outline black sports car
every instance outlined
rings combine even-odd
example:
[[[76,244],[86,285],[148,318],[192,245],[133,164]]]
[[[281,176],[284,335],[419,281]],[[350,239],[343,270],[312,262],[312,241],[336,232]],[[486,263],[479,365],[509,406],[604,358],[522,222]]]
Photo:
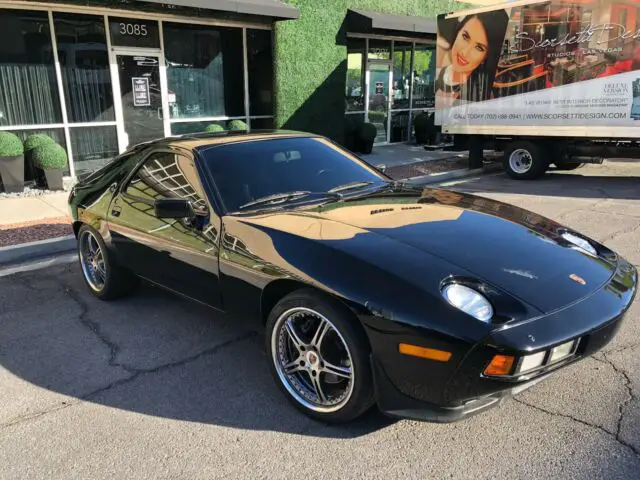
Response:
[[[375,404],[389,415],[435,421],[453,421],[483,410],[527,388],[561,368],[599,350],[613,338],[637,291],[637,272],[633,266],[605,246],[539,215],[497,201],[439,189],[423,189],[396,182],[324,137],[294,132],[204,134],[170,138],[139,145],[75,186],[69,198],[82,272],[91,291],[105,301],[132,292],[140,277],[265,330],[265,343],[274,379],[294,405],[312,417],[329,422],[350,421]]]

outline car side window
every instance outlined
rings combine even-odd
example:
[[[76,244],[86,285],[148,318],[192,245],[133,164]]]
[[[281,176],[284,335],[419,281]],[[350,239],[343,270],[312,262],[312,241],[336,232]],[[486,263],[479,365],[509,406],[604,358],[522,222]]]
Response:
[[[124,191],[128,195],[144,200],[153,201],[159,199],[182,199],[189,200],[197,213],[205,213],[208,209],[203,190],[193,160],[185,156],[171,152],[157,152],[150,155],[129,182]]]

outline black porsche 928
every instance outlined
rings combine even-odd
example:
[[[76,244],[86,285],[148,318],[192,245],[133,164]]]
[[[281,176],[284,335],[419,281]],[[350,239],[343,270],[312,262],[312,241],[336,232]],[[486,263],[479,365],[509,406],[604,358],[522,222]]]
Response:
[[[219,310],[238,321],[247,321],[265,333],[265,344],[273,377],[286,397],[307,415],[326,422],[347,422],[374,406],[392,416],[442,422],[458,420],[486,409],[550,376],[553,372],[596,352],[613,339],[637,291],[637,270],[625,259],[596,241],[537,214],[496,201],[440,189],[419,188],[398,183],[324,137],[302,133],[280,132],[206,134],[169,138],[138,145],[73,187],[69,200],[81,269],[90,291],[105,301],[133,292],[140,278]]]

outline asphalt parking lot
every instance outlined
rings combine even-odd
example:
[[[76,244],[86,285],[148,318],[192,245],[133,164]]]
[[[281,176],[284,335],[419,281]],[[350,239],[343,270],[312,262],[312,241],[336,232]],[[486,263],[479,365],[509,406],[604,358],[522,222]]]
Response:
[[[374,412],[347,427],[330,427],[315,423],[292,409],[270,379],[261,339],[233,321],[152,287],[143,287],[136,296],[114,303],[100,303],[89,294],[74,263],[0,277],[0,478],[156,479],[239,478],[591,478],[640,478],[640,298],[636,301],[615,341],[595,357],[583,360],[493,410],[455,424],[440,425],[388,419]],[[516,182],[501,174],[455,184],[451,188],[468,191],[522,206],[574,227],[614,248],[640,266],[640,162],[609,162],[602,166],[589,166],[567,173],[555,172],[536,182]]]

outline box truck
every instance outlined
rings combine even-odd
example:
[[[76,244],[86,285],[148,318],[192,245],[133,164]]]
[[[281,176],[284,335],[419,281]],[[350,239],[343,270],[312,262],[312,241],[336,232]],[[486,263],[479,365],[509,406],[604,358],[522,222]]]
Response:
[[[533,179],[542,176],[552,164],[559,169],[574,169],[585,163],[601,163],[603,158],[640,158],[640,0],[531,0],[512,2],[438,16],[435,91],[436,103],[435,122],[445,134],[452,134],[456,140],[468,140],[471,164],[481,161],[483,148],[504,152],[503,161],[507,173],[515,179]]]

